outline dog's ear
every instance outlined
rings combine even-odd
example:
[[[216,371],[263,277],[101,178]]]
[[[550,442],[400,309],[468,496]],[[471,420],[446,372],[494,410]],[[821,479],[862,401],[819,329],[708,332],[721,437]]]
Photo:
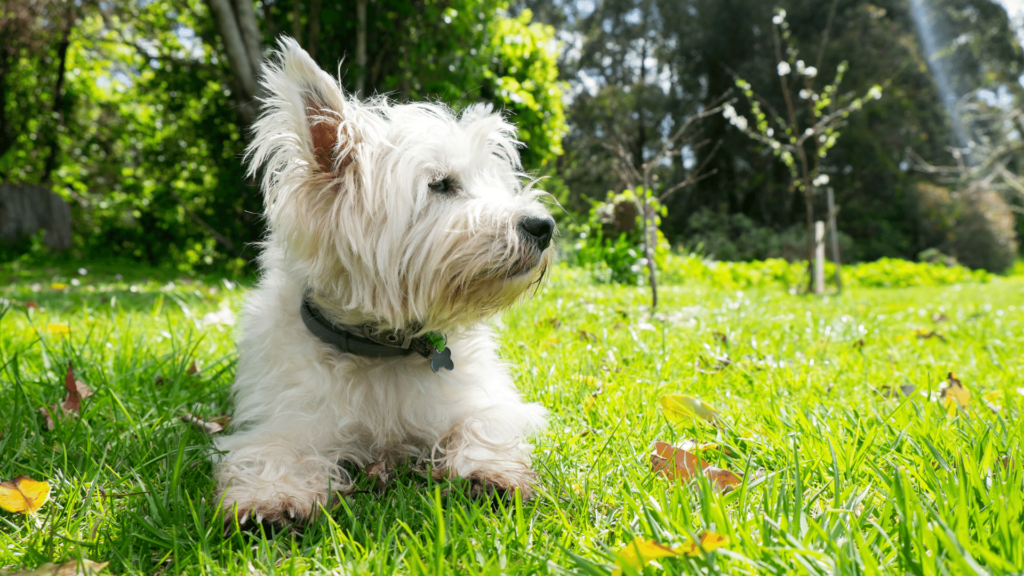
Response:
[[[338,82],[319,67],[294,39],[283,37],[279,40],[279,50],[264,67],[262,81],[264,93],[262,117],[254,125],[255,132],[248,154],[251,160],[250,171],[267,162],[269,170],[281,170],[296,160],[304,160],[309,169],[324,175],[339,176],[356,160],[357,146],[360,139],[355,120],[358,103],[347,98]]]

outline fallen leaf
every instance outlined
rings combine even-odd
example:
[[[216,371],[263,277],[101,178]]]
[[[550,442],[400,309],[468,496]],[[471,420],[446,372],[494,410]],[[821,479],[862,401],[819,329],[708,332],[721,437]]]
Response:
[[[562,324],[560,319],[556,317],[551,317],[544,322],[548,324],[553,328],[559,328]]]
[[[679,550],[684,553],[690,556],[696,556],[729,545],[729,537],[709,531],[705,531],[698,535],[700,542],[691,541],[684,543]]]
[[[70,334],[70,327],[66,325],[52,323],[47,325],[47,329],[49,332],[58,336],[65,336]]]
[[[34,480],[26,476],[20,476],[11,481],[0,482],[0,507],[10,512],[21,513],[34,513],[49,499],[50,487],[47,482]]]
[[[932,314],[930,318],[933,323],[939,323],[948,321],[949,319],[945,314],[936,312]]]
[[[898,398],[901,393],[903,397],[909,397],[915,392],[916,386],[909,384],[905,384],[895,388],[888,385],[884,385],[877,389],[876,392],[883,396],[890,398]]]
[[[180,420],[187,424],[192,425],[207,435],[211,435],[223,432],[224,428],[221,424],[215,421],[207,421],[195,416],[190,413],[186,413],[186,415],[180,417]]]
[[[0,570],[0,576],[91,576],[100,572],[110,563],[106,562],[99,563],[83,558],[81,561],[73,560],[61,564],[49,563],[45,563],[34,570],[12,571]]]
[[[742,479],[739,475],[727,470],[711,466],[692,453],[672,445],[662,442],[654,442],[650,459],[653,471],[669,479],[677,479],[684,482],[692,479],[699,470],[704,474],[718,491],[725,493],[742,483]]]
[[[187,374],[192,375],[198,374],[199,370],[197,366],[195,361],[193,361],[187,371]]]
[[[617,569],[613,570],[613,576],[621,575],[624,567],[628,566],[639,572],[653,560],[668,557],[679,556],[681,552],[652,541],[648,541],[638,537],[626,546],[615,552]]]
[[[927,339],[936,338],[945,343],[946,339],[942,334],[934,330],[927,331],[920,329],[915,330],[915,334],[918,339]]]
[[[25,308],[30,310],[38,308],[38,306],[37,302],[33,301],[25,301],[24,304]]]
[[[72,362],[69,362],[65,377],[65,383],[66,395],[64,401],[60,403],[40,408],[40,411],[45,417],[48,430],[53,430],[55,426],[54,416],[60,414],[66,415],[74,418],[80,411],[82,399],[92,396],[94,393],[91,388],[79,380],[75,379]]]
[[[695,416],[716,425],[718,425],[719,413],[709,405],[696,398],[686,395],[667,395],[662,398],[660,402],[666,417],[671,421],[675,423],[679,423],[691,420]]]
[[[721,371],[731,365],[732,361],[728,356],[721,356],[712,354],[711,357],[715,362],[715,364],[711,364],[702,356],[698,356],[698,359],[694,361],[694,366],[697,371],[704,374],[708,374]]]
[[[721,342],[722,344],[727,345],[728,343],[728,338],[726,334],[716,331],[712,333],[713,338]]]
[[[955,415],[958,406],[965,407],[970,404],[971,394],[956,377],[954,373],[950,372],[947,377],[946,386],[941,390],[940,401],[943,406],[947,408],[949,417]]]
[[[581,340],[591,342],[597,342],[597,336],[589,332],[583,330],[579,330],[578,335]]]
[[[390,474],[388,472],[384,460],[373,463],[364,469],[364,473],[373,480],[375,489],[379,491],[383,491],[387,488]]]
[[[157,386],[162,386],[165,382],[165,378],[161,375],[157,375],[155,379],[154,384]]]

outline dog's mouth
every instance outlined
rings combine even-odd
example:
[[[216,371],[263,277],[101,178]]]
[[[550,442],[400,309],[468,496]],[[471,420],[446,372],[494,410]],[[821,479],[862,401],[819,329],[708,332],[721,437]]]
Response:
[[[504,276],[507,279],[515,279],[530,274],[543,262],[545,253],[547,249],[543,250],[532,249],[517,256],[506,269]]]

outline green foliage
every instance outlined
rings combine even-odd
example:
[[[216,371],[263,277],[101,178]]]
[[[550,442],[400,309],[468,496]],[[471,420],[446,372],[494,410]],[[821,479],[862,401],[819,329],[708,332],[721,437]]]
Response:
[[[709,261],[694,255],[673,255],[668,256],[660,269],[659,282],[668,285],[685,285],[689,284],[708,285],[723,289],[741,289],[783,287],[795,291],[803,289],[807,283],[807,261],[789,262],[779,258],[748,262],[719,262]],[[949,266],[939,263],[913,262],[900,259],[883,258],[876,261],[843,266],[842,277],[844,288],[898,288],[951,285],[965,283],[989,283],[996,277],[983,270],[971,270],[962,266]],[[826,262],[826,278],[831,280],[834,273],[834,264]]]
[[[246,125],[238,113],[233,77],[205,2],[157,0],[141,4],[114,4],[102,10],[86,5],[72,28],[65,86],[65,122],[60,128],[58,166],[52,176],[54,189],[70,201],[73,210],[74,258],[127,257],[158,265],[172,264],[181,270],[238,269],[254,259],[255,251],[249,247],[263,235],[261,198],[254,181],[246,178],[241,160],[246,144]],[[400,89],[408,98],[440,100],[457,108],[483,100],[509,113],[527,147],[522,154],[526,169],[551,175],[565,126],[553,28],[532,22],[528,11],[511,18],[502,1],[464,0],[455,3],[429,2],[419,6],[404,2],[371,3],[371,29],[378,37],[400,39],[403,53],[386,49],[375,55],[382,67],[380,92]],[[14,146],[0,158],[0,179],[36,182],[50,148],[41,136],[57,129],[49,111],[56,74],[52,46],[40,57],[24,50],[6,81],[8,118],[19,128]],[[326,25],[343,17],[348,26],[355,9],[340,15],[341,4],[324,6],[324,34],[318,47],[324,69],[333,70],[346,53],[331,53],[334,30]],[[397,18],[419,23],[417,27],[388,30]],[[567,193],[556,176],[547,186],[563,198]],[[271,43],[274,22],[263,20]]]
[[[570,259],[574,264],[588,269],[596,281],[604,283],[612,282],[643,286],[647,276],[647,261],[644,255],[641,211],[636,191],[626,190],[620,193],[609,192],[604,201],[593,201],[586,221],[580,225],[570,224],[570,233],[574,243]],[[660,268],[669,252],[669,245],[659,230],[655,256],[656,264]],[[665,209],[653,198],[651,204],[657,215],[654,219],[658,225]]]

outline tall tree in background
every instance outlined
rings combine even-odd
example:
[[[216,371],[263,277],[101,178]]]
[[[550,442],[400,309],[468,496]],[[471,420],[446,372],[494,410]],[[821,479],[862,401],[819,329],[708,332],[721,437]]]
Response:
[[[908,147],[931,159],[948,158],[947,147],[954,143],[949,117],[933,79],[911,15],[909,0],[840,0],[832,11],[832,2],[789,0],[769,3],[753,0],[599,0],[558,4],[544,9],[534,0],[521,2],[560,26],[567,47],[560,64],[572,98],[567,114],[570,127],[558,169],[572,192],[571,205],[580,210],[618,186],[611,164],[615,156],[601,144],[611,136],[629,142],[649,156],[670,131],[733,86],[737,75],[764,89],[765,103],[780,111],[786,109],[776,70],[770,23],[776,6],[786,10],[801,54],[817,54],[830,18],[832,32],[819,69],[834,70],[842,60],[850,62],[843,89],[859,96],[878,83],[889,97],[865,106],[865,112],[847,120],[842,138],[821,167],[842,206],[841,230],[854,240],[851,255],[855,261],[886,256],[913,257],[928,245],[920,223],[913,218],[913,190],[921,175],[911,172]],[[706,123],[704,137],[723,144],[709,166],[716,174],[671,198],[662,228],[676,242],[701,245],[718,257],[744,259],[774,256],[803,257],[806,236],[800,223],[807,209],[803,196],[791,194],[789,170],[763,145],[750,142],[721,118]],[[943,28],[944,56],[955,62],[958,95],[980,87],[1005,88],[1015,100],[1020,97],[1021,50],[1003,8],[992,0],[931,0],[938,25]],[[678,179],[688,165],[705,160],[704,151],[695,151],[661,167],[660,179]],[[816,212],[825,212],[824,199],[814,198]]]

